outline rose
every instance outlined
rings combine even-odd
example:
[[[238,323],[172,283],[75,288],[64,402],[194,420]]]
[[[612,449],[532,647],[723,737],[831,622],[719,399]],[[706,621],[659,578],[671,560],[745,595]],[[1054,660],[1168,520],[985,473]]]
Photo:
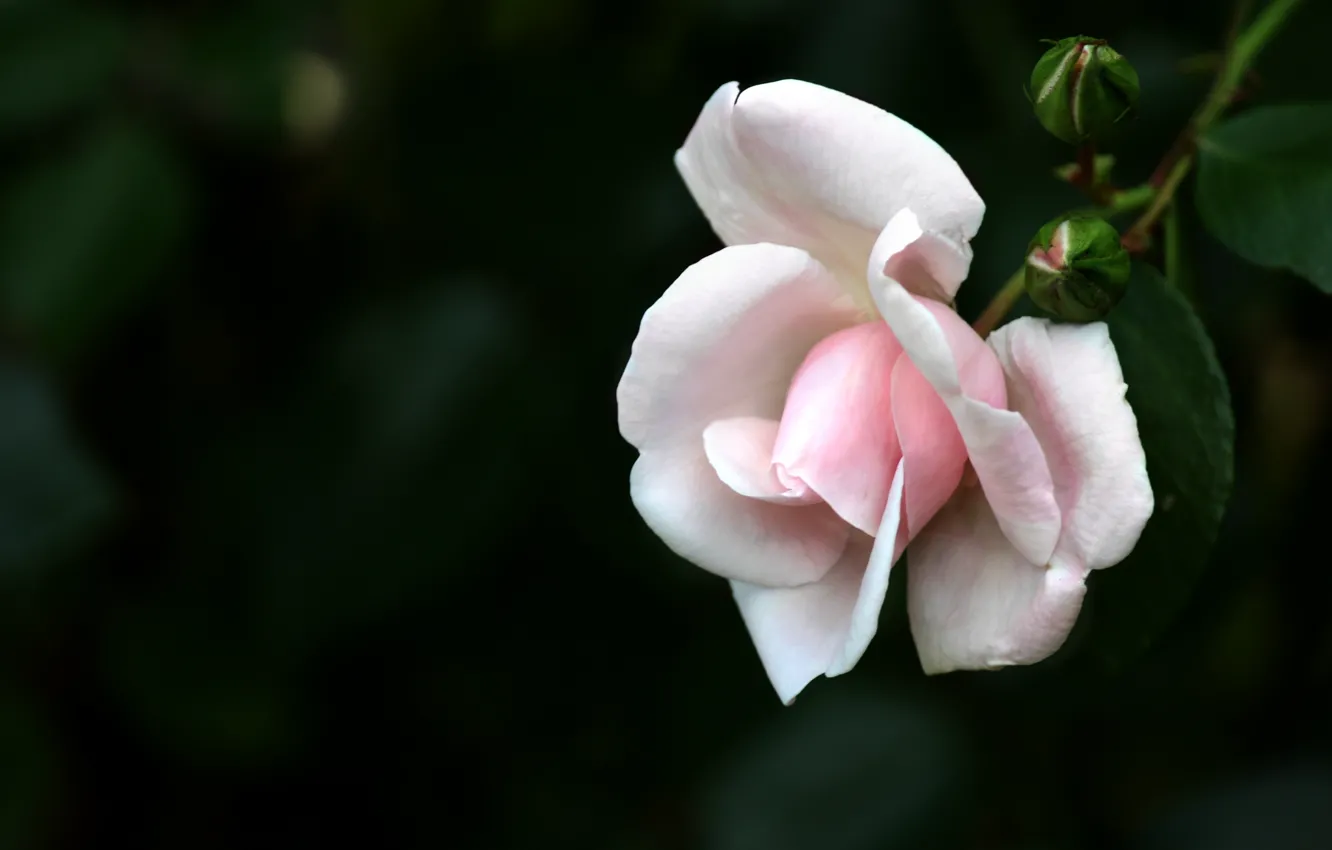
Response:
[[[947,304],[966,275],[984,206],[956,163],[936,143],[904,121],[854,98],[807,83],[786,80],[745,90],[729,83],[710,99],[675,160],[687,186],[727,247],[687,269],[646,313],[618,391],[620,432],[641,452],[631,474],[632,500],[651,529],[682,557],[731,581],[734,597],[777,694],[788,704],[816,675],[839,675],[855,666],[875,632],[892,565],[910,542],[908,612],[922,667],[929,673],[1033,663],[1059,649],[1078,614],[1089,570],[1116,564],[1131,550],[1154,504],[1116,353],[1104,324],[1063,326],[1022,318],[993,333],[987,345]]]

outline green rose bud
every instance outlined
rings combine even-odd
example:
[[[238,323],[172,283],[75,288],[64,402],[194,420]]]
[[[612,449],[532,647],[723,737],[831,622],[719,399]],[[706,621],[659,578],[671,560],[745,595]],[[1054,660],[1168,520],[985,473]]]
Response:
[[[1030,82],[1034,111],[1039,121],[1051,134],[1071,144],[1080,144],[1103,138],[1124,118],[1135,111],[1139,94],[1139,78],[1131,64],[1102,40],[1078,36],[1061,40],[1043,55],[1034,68]]]
[[[1115,228],[1103,219],[1087,216],[1054,219],[1043,227],[1029,245],[1025,268],[1025,287],[1032,300],[1045,311],[1074,322],[1088,322],[1104,317],[1124,296],[1130,274],[1130,259]]]

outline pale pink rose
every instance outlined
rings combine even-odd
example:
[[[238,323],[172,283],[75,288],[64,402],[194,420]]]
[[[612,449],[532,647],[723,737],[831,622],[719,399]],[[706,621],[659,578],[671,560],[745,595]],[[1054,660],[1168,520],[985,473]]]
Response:
[[[983,341],[948,305],[967,272],[984,205],[951,156],[911,125],[867,103],[806,82],[785,81],[747,89],[729,83],[709,101],[675,160],[686,185],[727,247],[687,269],[646,313],[618,391],[620,432],[641,453],[631,473],[631,496],[646,523],[679,555],[731,581],[734,597],[777,694],[788,704],[815,676],[843,674],[857,663],[874,635],[892,566],[910,543],[907,605],[920,660],[927,673],[1033,663],[1056,651],[1078,616],[1088,571],[1117,563],[1130,552],[1154,506],[1142,449],[1116,354],[1104,323],[1072,326],[1020,318]]]

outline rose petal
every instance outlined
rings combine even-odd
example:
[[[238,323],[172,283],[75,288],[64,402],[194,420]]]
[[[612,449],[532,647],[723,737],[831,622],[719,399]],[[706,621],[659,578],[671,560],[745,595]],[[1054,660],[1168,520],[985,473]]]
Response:
[[[788,476],[801,480],[821,496],[842,518],[865,533],[874,534],[880,523],[901,452],[893,424],[889,377],[903,350],[885,323],[875,320],[842,330],[822,340],[811,350],[792,381],[772,457]]]
[[[950,412],[937,393],[907,356],[898,360],[892,376],[892,398],[893,418],[905,464],[904,509],[908,540],[919,533],[953,494],[962,478],[967,459],[966,448]]]
[[[855,322],[857,314],[826,270],[801,250],[781,246],[755,245],[724,249],[689,268],[646,313],[618,391],[620,433],[642,453],[631,474],[631,497],[648,524],[676,553],[722,576],[781,587],[817,580],[839,559],[850,530],[826,505],[793,508],[742,497],[723,484],[705,457],[703,431],[713,421],[744,416],[777,419],[792,375],[808,350],[820,339]]]
[[[1046,563],[1054,550],[1060,528],[1060,511],[1054,496],[1053,483],[1043,452],[1029,424],[1017,413],[1003,409],[1007,402],[1003,371],[992,351],[953,311],[935,301],[911,295],[892,275],[904,273],[903,264],[912,257],[908,249],[926,236],[913,212],[905,210],[888,224],[876,245],[869,270],[872,291],[878,308],[918,370],[937,391],[954,418],[972,464],[1004,532],[1023,555],[1035,563]]]
[[[645,451],[634,464],[630,478],[631,499],[649,527],[678,555],[719,576],[774,587],[796,586],[820,580],[841,557],[852,529],[825,504],[787,506],[742,496],[725,485],[700,451],[668,449]]]
[[[904,459],[898,465],[888,500],[857,594],[841,651],[832,659],[826,674],[831,677],[850,671],[861,658],[875,635],[892,568],[906,548],[905,536],[900,533],[903,491],[906,478],[906,463]]]
[[[858,535],[848,545],[841,559],[820,581],[798,587],[773,588],[737,581],[732,582],[733,595],[768,676],[781,701],[788,706],[810,681],[825,673],[844,642],[846,630],[872,545],[868,538]]]
[[[1000,528],[984,493],[977,487],[964,487],[910,545],[908,560],[908,614],[922,668],[929,675],[960,669],[986,669],[1037,662],[1051,655],[1063,644],[1077,617],[1085,590],[1082,571],[1058,565],[1038,566],[1019,553]]]
[[[858,662],[876,632],[892,564],[900,553],[896,544],[904,473],[899,463],[888,505],[875,540],[855,534],[840,560],[821,581],[799,587],[781,588],[762,587],[742,582],[732,582],[733,593],[762,662],[780,699],[788,706],[811,680],[820,675],[834,676],[849,671]]]
[[[646,312],[618,390],[619,424],[623,437],[640,450],[685,442],[702,451],[701,433],[712,421],[738,416],[779,417],[791,378],[808,351],[821,339],[860,320],[859,314],[827,270],[802,250],[777,245],[750,245],[723,249],[688,268]]]
[[[1134,413],[1125,399],[1126,387],[1115,348],[1104,323],[1056,326],[1047,320],[1021,318],[995,331],[989,339],[1007,375],[1009,404],[1030,423],[1049,461],[1057,499],[1063,514],[1063,527],[1054,560],[1094,569],[1113,565],[1129,555],[1153,510],[1154,500]]]
[[[824,500],[800,479],[781,479],[774,468],[773,451],[779,428],[779,422],[753,417],[740,417],[713,422],[703,432],[705,454],[722,482],[740,495],[788,505],[814,504]]]
[[[962,246],[978,231],[985,206],[955,161],[929,137],[898,117],[850,96],[806,82],[787,80],[741,90],[734,82],[721,87],[707,103],[675,160],[689,189],[722,240],[728,244],[768,241],[803,247],[845,279],[863,290],[863,269],[878,231],[901,209],[912,206],[933,231]]]

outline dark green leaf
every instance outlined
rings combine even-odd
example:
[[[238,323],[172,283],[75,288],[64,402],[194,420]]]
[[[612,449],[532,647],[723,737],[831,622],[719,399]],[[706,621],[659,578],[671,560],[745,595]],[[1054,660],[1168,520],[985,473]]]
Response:
[[[0,361],[0,575],[35,569],[50,564],[84,542],[105,523],[113,506],[111,486],[70,434],[49,387],[37,376],[10,362]]]
[[[102,11],[56,3],[0,6],[0,134],[29,129],[33,125],[93,102],[107,91],[125,53],[126,33],[117,19]]]
[[[801,697],[797,707],[783,712],[709,788],[701,813],[706,847],[712,850],[875,850],[879,848],[957,846],[955,830],[962,819],[953,815],[966,811],[970,787],[969,766],[956,729],[936,710],[901,698],[887,699],[827,688]]]
[[[8,195],[0,212],[0,256],[5,257],[5,274],[0,283],[0,305],[5,325],[20,337],[33,340],[41,349],[62,358],[76,353],[142,299],[180,245],[188,202],[186,178],[168,148],[159,139],[139,128],[117,124],[88,139],[80,148],[32,173]]]
[[[1332,104],[1267,107],[1249,112],[1217,126],[1200,139],[1197,202],[1203,221],[1217,238],[1241,257],[1263,266],[1289,270],[1312,281],[1323,290],[1332,293],[1332,239],[1328,238],[1328,222],[1332,220]]]
[[[1136,263],[1126,298],[1107,320],[1123,369],[1130,403],[1137,418],[1155,498],[1155,510],[1136,548],[1122,564],[1093,574],[1088,595],[1090,620],[1083,645],[1113,667],[1137,655],[1180,613],[1205,569],[1230,494],[1233,477],[1234,420],[1227,383],[1207,333],[1183,296],[1150,267]]]

